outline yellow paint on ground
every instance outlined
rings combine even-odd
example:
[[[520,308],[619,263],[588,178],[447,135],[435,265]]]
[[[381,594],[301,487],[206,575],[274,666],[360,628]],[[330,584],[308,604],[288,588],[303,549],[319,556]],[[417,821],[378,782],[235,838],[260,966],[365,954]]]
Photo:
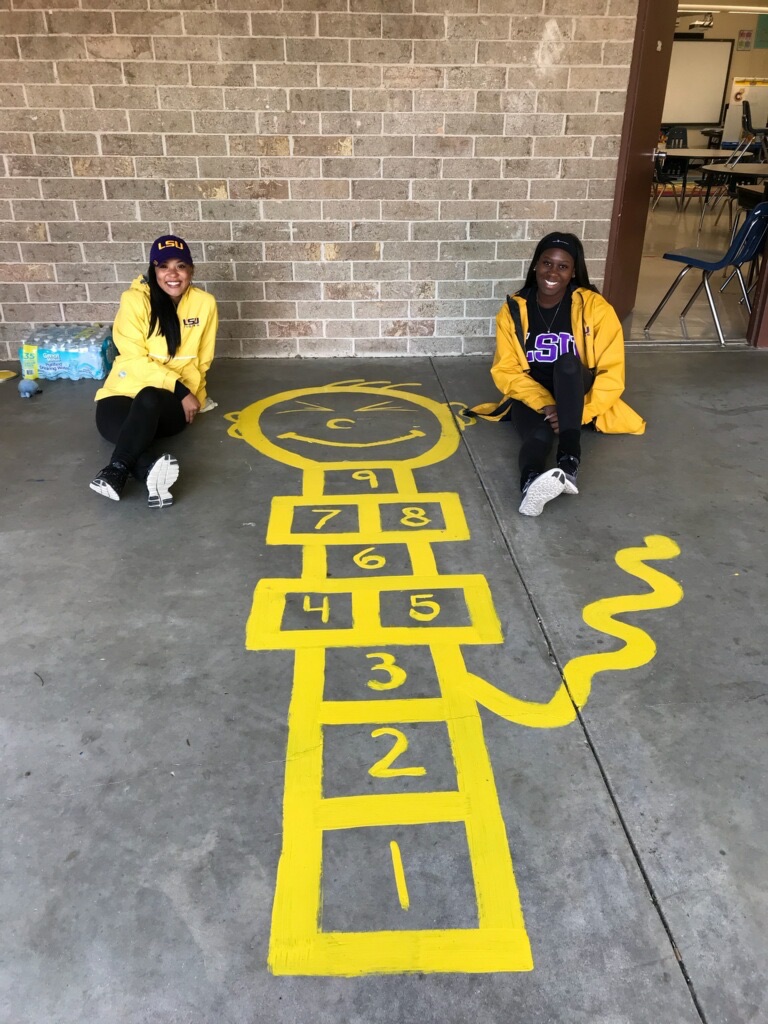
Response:
[[[350,381],[275,395],[228,417],[232,436],[245,439],[263,454],[303,470],[301,497],[274,497],[266,543],[302,546],[302,573],[299,579],[260,579],[245,632],[248,650],[295,650],[293,689],[289,714],[281,854],[273,909],[269,964],[275,974],[359,976],[366,973],[527,971],[534,968],[505,827],[483,734],[479,705],[522,725],[551,728],[569,723],[587,699],[596,672],[635,667],[653,658],[654,643],[643,630],[614,620],[619,613],[669,607],[683,596],[678,584],[644,563],[675,556],[680,550],[666,537],[647,537],[645,547],[625,549],[615,557],[621,568],[649,584],[651,594],[603,599],[584,609],[585,622],[625,642],[621,650],[577,657],[566,665],[563,683],[549,702],[542,704],[515,699],[467,671],[462,652],[463,644],[497,644],[504,641],[487,580],[476,574],[440,574],[432,544],[470,539],[459,494],[419,492],[413,470],[450,457],[460,440],[450,409],[389,382]],[[477,928],[326,931],[322,926],[324,835],[352,830],[398,828],[399,840],[388,839],[398,901],[404,911],[413,907],[402,860],[409,829],[437,823],[463,826],[476,900]],[[364,726],[371,736],[370,759],[360,770],[402,790],[326,796],[323,787],[326,732],[339,726]],[[409,413],[409,402],[420,425],[394,440],[383,425],[381,440],[348,443],[262,427],[265,415],[331,413],[321,429],[347,432],[362,415]],[[408,751],[414,723],[445,723],[455,772],[455,784],[432,778],[431,764],[415,764]],[[325,700],[326,648],[373,648],[360,651],[359,699]],[[409,679],[392,645],[428,646],[440,695],[409,698]],[[423,451],[396,460],[359,462],[361,448],[411,441],[423,438]],[[349,559],[364,575],[329,578],[327,549],[341,544],[357,548]],[[384,544],[405,546],[414,574],[388,575]],[[327,473],[345,471],[360,494],[328,494]],[[348,458],[322,464],[313,460],[312,448],[346,448]],[[429,778],[433,792],[409,791],[408,778]],[[280,440],[307,444],[308,456],[281,447]]]

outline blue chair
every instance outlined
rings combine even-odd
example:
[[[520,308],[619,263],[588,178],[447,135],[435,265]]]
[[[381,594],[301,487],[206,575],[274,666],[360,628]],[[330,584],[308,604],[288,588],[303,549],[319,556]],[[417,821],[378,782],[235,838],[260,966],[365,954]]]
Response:
[[[756,260],[762,251],[768,231],[768,202],[761,202],[753,209],[734,238],[728,250],[723,254],[714,251],[694,248],[685,248],[663,254],[663,258],[685,264],[666,294],[645,325],[643,330],[647,333],[679,284],[691,268],[702,270],[702,280],[680,315],[682,321],[701,292],[705,290],[720,343],[724,346],[725,342],[710,284],[711,274],[732,266],[741,286],[745,307],[751,313],[751,306],[741,267]]]

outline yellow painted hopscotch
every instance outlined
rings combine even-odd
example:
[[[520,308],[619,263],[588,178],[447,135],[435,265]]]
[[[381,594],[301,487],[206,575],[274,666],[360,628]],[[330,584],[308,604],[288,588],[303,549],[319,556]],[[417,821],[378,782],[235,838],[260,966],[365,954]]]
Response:
[[[668,537],[647,537],[646,546],[618,552],[617,564],[652,587],[648,595],[605,599],[585,608],[585,620],[595,628],[625,641],[623,649],[573,659],[566,667],[563,682],[550,702],[540,705],[509,696],[466,669],[461,646],[504,643],[487,580],[482,575],[438,573],[433,545],[471,537],[458,494],[418,491],[413,470],[446,460],[458,447],[459,435],[450,408],[388,382],[348,381],[276,394],[228,416],[231,436],[245,440],[264,455],[302,471],[302,496],[276,496],[272,502],[266,543],[301,549],[302,566],[299,578],[263,578],[257,584],[246,629],[248,650],[295,650],[294,680],[289,719],[282,848],[273,911],[269,963],[274,974],[357,975],[368,973],[525,971],[533,963],[478,705],[523,725],[550,728],[570,723],[587,699],[596,672],[644,665],[656,651],[646,632],[613,619],[616,613],[672,606],[683,597],[679,584],[644,563],[677,556],[679,549]],[[372,844],[387,850],[389,875],[374,882],[397,901],[398,924],[380,930],[324,928],[324,865],[329,837],[379,829]],[[409,871],[418,828],[449,823],[464,844],[475,905],[471,926],[408,927],[414,909]],[[333,729],[363,727],[370,737],[370,757],[365,767],[371,792],[328,794],[324,769]],[[422,765],[412,752],[415,733],[430,722],[446,730],[454,776],[448,789],[433,781],[428,749]],[[335,684],[334,659],[345,650],[354,652],[351,664],[359,679],[357,692],[329,700],[327,690]],[[437,684],[429,696],[407,670],[409,648],[428,649]],[[329,572],[329,558],[346,568],[344,576]]]

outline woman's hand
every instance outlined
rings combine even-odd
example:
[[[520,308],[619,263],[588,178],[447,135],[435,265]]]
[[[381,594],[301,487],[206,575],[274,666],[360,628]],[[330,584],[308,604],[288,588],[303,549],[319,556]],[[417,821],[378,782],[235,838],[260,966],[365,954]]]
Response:
[[[190,425],[201,408],[201,404],[193,394],[189,393],[183,399],[181,404],[185,414],[186,422]]]
[[[542,408],[541,412],[546,420],[552,428],[555,434],[559,434],[559,425],[556,405],[548,405]]]

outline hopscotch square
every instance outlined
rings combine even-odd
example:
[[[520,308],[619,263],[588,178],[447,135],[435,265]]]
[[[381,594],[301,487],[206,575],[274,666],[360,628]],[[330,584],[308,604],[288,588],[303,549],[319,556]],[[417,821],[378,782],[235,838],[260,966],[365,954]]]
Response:
[[[398,490],[393,471],[389,469],[378,468],[374,470],[325,470],[323,490],[328,495],[387,494],[397,493]]]
[[[303,592],[288,592],[285,596],[285,605],[280,625],[281,631],[352,629],[352,601],[350,593],[329,593],[308,590]]]
[[[460,588],[436,587],[422,587],[397,591],[382,592],[380,600],[380,619],[382,626],[413,627],[419,628],[450,627],[467,627],[471,621],[464,590]]]
[[[374,798],[383,794],[400,794],[457,792],[458,784],[446,722],[416,722],[378,723],[374,721],[363,724],[325,725],[323,732],[323,797],[328,799],[340,796],[361,796]]]
[[[478,925],[478,908],[465,828],[461,823],[438,822],[419,825],[368,827],[325,832],[323,836],[323,880],[320,925],[321,932],[365,932],[448,929],[476,929]],[[397,842],[409,909],[403,909],[393,864],[392,842]]]
[[[297,500],[293,506],[290,527],[291,534],[304,534],[324,536],[350,533],[354,534],[359,531],[359,512],[356,504],[341,503],[337,504],[322,499],[303,503]]]
[[[432,658],[420,648],[389,645],[376,648],[345,647],[326,649],[324,697],[325,701],[383,701],[440,697],[441,690]]]
[[[332,577],[375,577],[385,575],[407,575],[413,573],[413,566],[410,554],[405,544],[367,544],[359,543],[351,545],[329,545],[326,550],[327,574]]]
[[[446,519],[442,503],[438,501],[421,500],[416,496],[382,503],[380,513],[382,530],[387,532],[400,531],[406,540],[409,536],[416,536],[425,529],[442,531],[446,529]]]

